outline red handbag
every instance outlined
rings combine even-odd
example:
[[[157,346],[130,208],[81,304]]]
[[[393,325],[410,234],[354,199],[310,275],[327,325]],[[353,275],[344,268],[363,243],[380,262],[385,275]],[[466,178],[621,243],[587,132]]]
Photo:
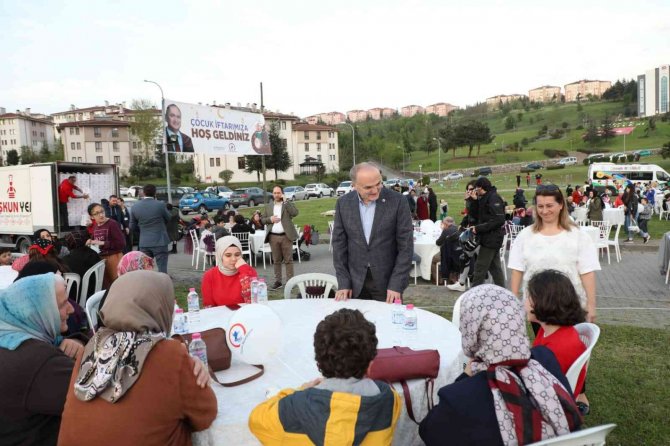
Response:
[[[408,347],[395,347],[377,350],[377,355],[368,368],[367,374],[368,378],[390,382],[399,382],[402,386],[408,417],[418,424],[414,416],[411,401],[411,396],[406,380],[411,379],[424,379],[428,400],[428,410],[432,409],[433,405],[432,397],[434,385],[434,379],[439,375],[440,357],[438,350],[413,350]]]

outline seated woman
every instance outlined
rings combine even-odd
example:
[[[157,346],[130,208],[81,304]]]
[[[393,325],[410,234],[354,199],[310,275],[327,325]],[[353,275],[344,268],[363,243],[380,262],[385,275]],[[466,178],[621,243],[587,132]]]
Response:
[[[33,240],[42,239],[48,239],[54,243],[57,255],[62,258],[69,253],[69,249],[65,246],[59,241],[55,239],[49,230],[45,229],[40,229],[34,232]]]
[[[99,203],[94,203],[88,206],[88,212],[93,222],[92,226],[93,230],[91,239],[87,240],[86,244],[89,246],[97,246],[100,250],[100,257],[105,260],[105,267],[103,283],[103,288],[108,289],[117,277],[117,265],[123,255],[123,251],[125,247],[125,237],[117,221],[107,217],[103,207]]]
[[[133,271],[120,277],[112,284],[108,298],[100,312],[105,325],[86,346],[83,354],[75,364],[63,413],[58,444],[66,446],[109,444],[111,438],[115,444],[132,445],[191,445],[191,432],[207,429],[216,417],[217,411],[216,397],[210,387],[200,387],[192,378],[194,362],[182,344],[166,338],[171,328],[175,300],[173,284],[168,275],[151,271]],[[83,426],[91,427],[82,431]],[[118,360],[110,361],[111,356]]]
[[[218,260],[219,265],[208,270],[203,276],[201,288],[204,307],[228,305],[236,305],[250,300],[251,282],[257,276],[257,272],[245,262],[242,256],[242,247],[239,240],[233,236],[226,236],[216,241],[215,255]]]
[[[234,218],[235,225],[231,227],[231,233],[251,233],[251,234],[255,233],[255,229],[252,225],[248,225],[243,215],[237,214]]]
[[[318,324],[314,337],[315,360],[323,377],[304,384],[298,389],[284,389],[275,396],[257,406],[249,416],[249,429],[264,444],[303,444],[346,445],[355,444],[364,446],[390,445],[401,409],[400,398],[387,383],[366,378],[365,373],[377,353],[376,326],[367,320],[359,310],[342,309],[328,316]]]
[[[265,225],[261,222],[261,218],[262,216],[260,211],[255,211],[250,221],[250,225],[255,229],[253,230],[263,230],[265,229]]]
[[[121,276],[131,271],[144,270],[154,271],[155,267],[154,259],[139,251],[131,251],[123,256],[118,264],[117,271],[118,276]]]
[[[66,245],[70,252],[68,255],[62,258],[63,263],[69,268],[70,272],[76,273],[82,278],[89,269],[99,262],[102,259],[96,251],[85,245],[88,235],[85,231],[74,231],[67,234],[65,238]],[[90,280],[86,296],[87,298],[94,294],[96,285],[94,280]],[[77,293],[82,291],[73,286],[70,293],[69,298],[76,300],[78,299]]]
[[[4,290],[0,290],[0,364],[0,395],[0,436],[3,444],[29,445],[56,445],[62,410],[74,362],[58,346],[62,341],[61,332],[68,330],[66,321],[73,308],[68,302],[64,279],[51,273],[22,278]]]
[[[51,240],[46,238],[39,238],[34,241],[34,243],[28,247],[28,254],[18,258],[12,264],[12,268],[19,273],[26,264],[31,261],[46,261],[55,265],[61,273],[69,272],[69,269],[57,255],[55,246]]]
[[[498,445],[527,444],[562,435],[581,428],[582,421],[569,386],[554,355],[545,347],[530,348],[523,311],[518,300],[509,290],[493,285],[480,285],[463,294],[461,303],[460,329],[462,336],[462,348],[469,360],[464,373],[453,383],[438,390],[439,404],[435,406],[421,423],[419,431],[421,437],[428,446],[445,444],[445,438],[453,445]]]

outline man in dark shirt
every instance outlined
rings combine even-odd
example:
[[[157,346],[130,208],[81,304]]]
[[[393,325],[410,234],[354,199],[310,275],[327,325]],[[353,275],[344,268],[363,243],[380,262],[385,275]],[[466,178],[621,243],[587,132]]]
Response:
[[[501,229],[505,222],[505,207],[502,199],[497,193],[495,188],[487,178],[481,177],[475,182],[475,191],[478,197],[477,201],[478,215],[473,231],[479,239],[480,245],[480,251],[476,260],[472,287],[483,284],[490,271],[494,282],[497,286],[506,287],[499,253],[503,239],[503,234]]]

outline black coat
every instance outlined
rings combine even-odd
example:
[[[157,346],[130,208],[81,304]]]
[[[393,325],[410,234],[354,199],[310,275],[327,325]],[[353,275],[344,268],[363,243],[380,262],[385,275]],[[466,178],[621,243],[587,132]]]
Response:
[[[517,191],[514,196],[513,201],[513,203],[516,209],[522,208],[526,208],[527,201],[524,195],[524,191]]]
[[[438,207],[437,196],[433,193],[429,194],[428,198],[429,202],[429,212],[430,218],[434,223],[437,219],[437,211]]]
[[[497,446],[503,444],[494,407],[493,396],[486,377],[486,372],[480,372],[471,377],[463,374],[453,383],[438,390],[439,402],[428,414],[421,423],[419,429],[420,436],[427,446],[436,445],[446,445],[471,446],[490,445]],[[531,348],[531,358],[536,360],[559,380],[572,395],[571,389],[553,353],[544,346]]]
[[[503,201],[494,188],[478,199],[477,202],[478,214],[476,226],[476,233],[482,246],[493,249],[499,249],[502,245],[504,235],[502,229],[505,222],[505,206]]]

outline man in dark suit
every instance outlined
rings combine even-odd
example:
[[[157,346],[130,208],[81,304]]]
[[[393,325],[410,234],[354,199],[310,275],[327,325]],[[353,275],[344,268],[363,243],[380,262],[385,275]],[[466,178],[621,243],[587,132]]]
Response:
[[[194,152],[194,149],[192,141],[190,137],[180,131],[181,121],[181,110],[174,104],[170,104],[166,109],[166,113],[165,117],[167,124],[166,130],[167,146],[167,150],[170,152]]]
[[[269,288],[273,290],[279,289],[282,285],[282,262],[286,265],[286,273],[287,281],[292,278],[294,273],[292,252],[295,241],[298,237],[298,234],[293,223],[292,218],[297,216],[299,211],[291,201],[285,199],[282,186],[276,185],[273,189],[273,202],[267,203],[264,207],[264,212],[261,218],[261,222],[266,225],[267,233],[265,242],[270,244],[274,267],[275,283]],[[231,230],[235,233],[235,226]]]
[[[408,202],[402,195],[383,187],[381,174],[377,166],[369,163],[361,163],[351,168],[351,180],[356,192],[347,194],[338,199],[332,236],[333,258],[339,289],[336,294],[336,300],[343,300],[351,298],[372,299],[392,303],[396,298],[400,298],[408,284],[413,252],[413,228]]]
[[[167,231],[166,225],[169,221],[171,217],[164,202],[155,199],[156,191],[155,185],[149,184],[143,188],[145,198],[134,205],[131,214],[131,229],[139,227],[140,234],[139,239],[139,250],[156,260],[156,263],[160,272],[167,273],[168,255],[168,245],[170,241]]]

